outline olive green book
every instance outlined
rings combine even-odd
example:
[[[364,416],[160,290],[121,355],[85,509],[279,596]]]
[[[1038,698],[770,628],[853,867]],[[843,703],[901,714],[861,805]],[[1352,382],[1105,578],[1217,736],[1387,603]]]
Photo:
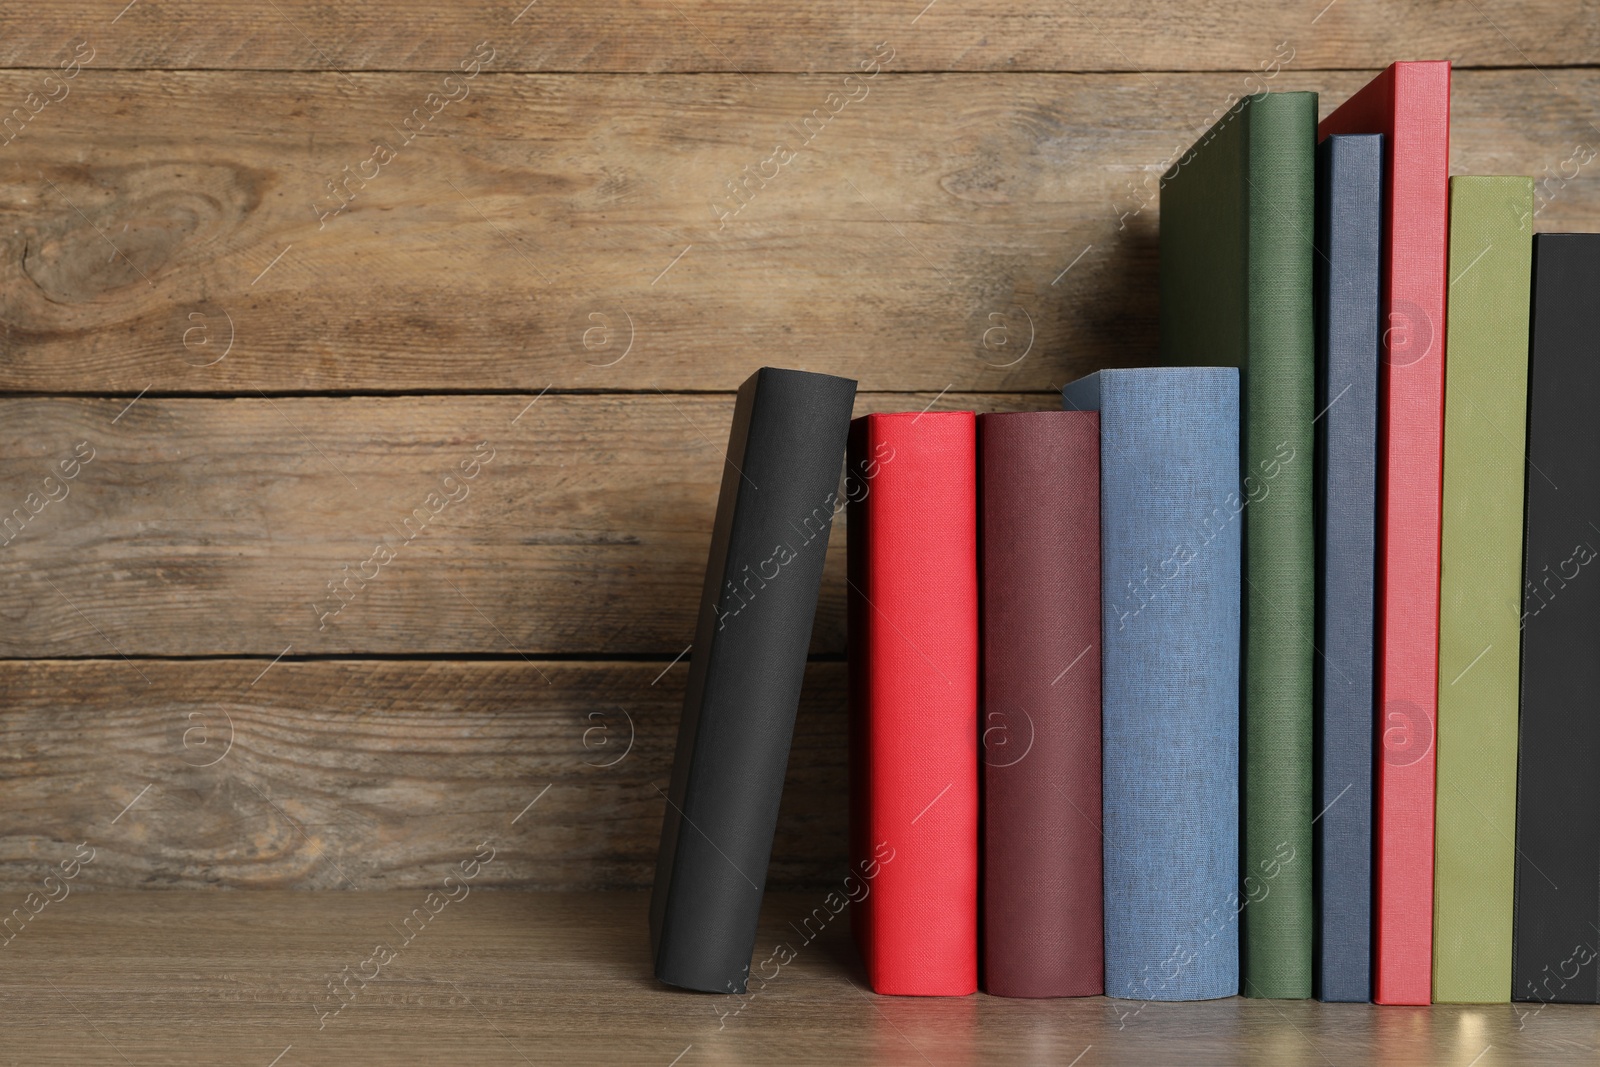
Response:
[[[1511,990],[1525,467],[1526,411],[1531,285],[1533,186],[1528,177],[1456,177],[1451,179],[1441,551],[1433,956],[1434,1002],[1509,1002]]]
[[[1213,518],[1242,523],[1244,542],[1240,890],[1241,993],[1255,997],[1304,998],[1312,995],[1314,912],[1312,848],[1315,544],[1313,503],[1315,391],[1314,255],[1317,95],[1306,91],[1248,96],[1217,123],[1163,178],[1160,207],[1160,327],[1162,359],[1169,365],[1237,366],[1242,384],[1241,482],[1231,516]]]

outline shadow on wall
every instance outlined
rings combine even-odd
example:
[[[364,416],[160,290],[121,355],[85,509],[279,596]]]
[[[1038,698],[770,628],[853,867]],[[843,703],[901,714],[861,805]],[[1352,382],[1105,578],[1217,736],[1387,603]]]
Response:
[[[1055,306],[1062,319],[1077,315],[1081,331],[1089,341],[1083,353],[1069,353],[1069,375],[1062,385],[1100,369],[1151,366],[1159,363],[1158,304],[1158,216],[1150,211],[1125,219],[1125,228],[1114,233],[1090,294],[1065,294]]]

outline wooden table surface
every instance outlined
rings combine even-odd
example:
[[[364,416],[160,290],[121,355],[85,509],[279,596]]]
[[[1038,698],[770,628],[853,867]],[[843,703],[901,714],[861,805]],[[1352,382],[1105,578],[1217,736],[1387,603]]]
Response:
[[[1428,1009],[1232,999],[1191,1004],[1145,1003],[1099,998],[1024,1002],[980,995],[942,1000],[871,995],[848,938],[846,911],[806,941],[799,923],[826,896],[823,891],[769,895],[758,942],[756,972],[771,979],[745,997],[694,994],[662,987],[651,978],[644,892],[564,894],[476,889],[457,881],[450,901],[428,903],[425,892],[75,892],[47,906],[0,950],[0,1064],[270,1065],[439,1063],[669,1066],[1006,1063],[1068,1065],[1404,1064],[1485,1067],[1593,1062],[1600,1053],[1600,1013],[1580,1006],[1438,1006]],[[759,966],[782,942],[793,950],[790,963]]]

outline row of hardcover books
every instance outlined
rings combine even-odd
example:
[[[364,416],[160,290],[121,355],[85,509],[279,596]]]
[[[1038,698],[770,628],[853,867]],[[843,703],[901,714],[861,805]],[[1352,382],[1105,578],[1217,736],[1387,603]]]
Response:
[[[1401,1003],[1600,1000],[1594,917],[1600,913],[1600,726],[1586,704],[1600,688],[1600,581],[1587,571],[1600,536],[1600,297],[1600,235],[1533,235],[1532,179],[1448,177],[1449,64],[1397,63],[1318,125],[1315,93],[1273,93],[1242,101],[1164,176],[1161,192],[1161,367],[1102,371],[1066,386],[1058,413],[907,412],[850,419],[854,382],[766,368],[740,389],[693,651],[651,913],[658,978],[687,988],[744,993],[829,526],[848,507],[852,866],[840,888],[873,989],[888,994],[966,995],[981,986],[993,994],[1183,1000],[1235,995]]]

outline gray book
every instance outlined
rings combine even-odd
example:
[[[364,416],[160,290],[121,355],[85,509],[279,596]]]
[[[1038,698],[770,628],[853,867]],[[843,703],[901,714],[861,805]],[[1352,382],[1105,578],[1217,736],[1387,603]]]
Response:
[[[1316,993],[1324,1001],[1367,1002],[1371,994],[1373,663],[1376,592],[1376,520],[1383,139],[1381,134],[1330,135],[1318,148],[1316,292],[1317,296],[1317,574],[1316,745],[1315,848],[1317,883]]]

